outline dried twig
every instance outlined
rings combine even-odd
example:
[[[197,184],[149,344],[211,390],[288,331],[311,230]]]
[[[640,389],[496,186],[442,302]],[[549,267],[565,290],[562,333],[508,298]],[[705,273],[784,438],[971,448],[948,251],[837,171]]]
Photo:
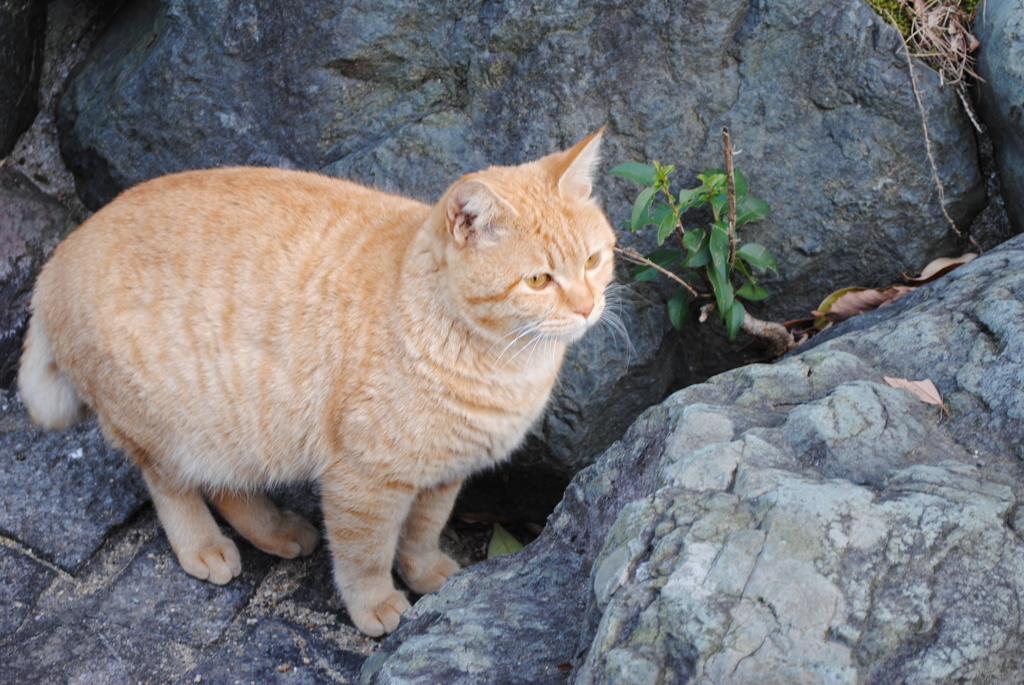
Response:
[[[763,341],[767,346],[767,356],[772,359],[780,357],[788,351],[806,340],[806,335],[797,340],[791,332],[779,323],[764,321],[756,318],[745,312],[744,319],[739,330]]]
[[[635,249],[615,247],[615,251],[622,256],[628,261],[635,264],[647,266],[655,269],[672,279],[687,289],[693,297],[699,297],[701,294],[679,276],[645,257]]]
[[[727,179],[728,217],[728,235],[730,248],[729,261],[730,266],[735,261],[737,243],[735,235],[736,221],[736,202],[735,179],[733,160],[733,150],[731,145],[729,129],[724,126],[722,130],[725,152],[725,160]]]
[[[912,88],[915,96],[921,118],[921,122],[926,148],[927,156],[933,172],[933,177],[937,187],[941,209],[943,214],[955,233],[959,237],[961,233],[946,209],[944,188],[940,179],[936,163],[934,159],[927,123],[927,119],[921,96],[917,84],[916,76],[913,65],[912,55],[908,43],[898,31],[903,46],[908,65]],[[890,21],[894,24],[896,23],[891,14],[887,13]]]

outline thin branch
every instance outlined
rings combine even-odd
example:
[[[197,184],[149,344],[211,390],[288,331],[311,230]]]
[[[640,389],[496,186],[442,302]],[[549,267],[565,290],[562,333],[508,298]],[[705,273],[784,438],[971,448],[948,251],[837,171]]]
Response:
[[[941,211],[958,237],[960,237],[961,233],[946,210],[944,188],[939,177],[937,166],[934,159],[931,142],[928,129],[926,116],[921,96],[918,87],[910,50],[901,32],[897,29],[904,51],[907,60],[911,83],[921,117],[922,128],[926,146],[927,156],[933,172],[933,177],[937,186]],[[890,22],[895,25],[895,21],[891,14],[887,12]]]
[[[725,160],[727,179],[728,213],[728,235],[730,247],[729,264],[732,265],[735,261],[736,250],[737,246],[735,234],[736,218],[736,203],[735,176],[733,162],[733,150],[731,144],[729,129],[724,126],[722,130],[725,152]]]
[[[702,295],[690,285],[677,275],[645,257],[633,248],[625,248],[615,247],[615,252],[619,253],[628,261],[635,264],[647,266],[655,269],[664,274],[686,288],[694,298]]]

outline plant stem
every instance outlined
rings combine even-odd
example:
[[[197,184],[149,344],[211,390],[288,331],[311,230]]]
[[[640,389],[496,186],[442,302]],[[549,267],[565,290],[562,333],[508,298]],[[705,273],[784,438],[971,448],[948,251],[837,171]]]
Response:
[[[726,126],[722,130],[725,152],[725,162],[727,178],[728,213],[728,235],[730,247],[729,262],[730,267],[735,263],[736,249],[737,245],[735,236],[736,210],[735,173],[734,174],[733,155],[729,130]]]
[[[921,123],[928,160],[932,170],[938,193],[938,197],[941,211],[954,232],[960,238],[961,233],[947,211],[943,184],[940,179],[936,163],[933,155],[931,142],[923,102],[917,84],[916,76],[910,50],[906,40],[901,33],[899,33],[906,58],[912,87],[921,117]],[[895,25],[895,21],[891,14],[887,12],[890,22]]]
[[[693,297],[699,297],[701,294],[688,283],[672,272],[645,257],[633,248],[625,248],[615,247],[615,252],[619,253],[628,261],[632,263],[647,266],[655,269],[674,280],[687,289]]]

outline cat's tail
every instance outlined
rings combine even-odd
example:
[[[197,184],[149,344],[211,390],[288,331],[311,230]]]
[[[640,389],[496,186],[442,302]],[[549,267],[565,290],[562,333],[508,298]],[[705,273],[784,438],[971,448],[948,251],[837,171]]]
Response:
[[[87,409],[66,375],[57,366],[46,328],[38,314],[31,318],[23,349],[18,376],[19,394],[33,421],[47,429],[61,429],[71,426],[85,418]]]

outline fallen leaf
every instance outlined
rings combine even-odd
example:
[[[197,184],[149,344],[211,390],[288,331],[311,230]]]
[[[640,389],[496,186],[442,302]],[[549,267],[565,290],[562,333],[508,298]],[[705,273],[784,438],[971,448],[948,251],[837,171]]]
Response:
[[[815,328],[822,330],[828,322],[837,323],[857,315],[873,310],[891,303],[915,289],[915,286],[895,285],[885,289],[869,289],[861,287],[851,287],[842,289],[833,293],[822,302],[818,309],[812,312],[815,316]]]
[[[523,549],[524,546],[509,533],[499,524],[495,522],[487,553],[487,559],[497,556],[511,554]]]
[[[904,274],[907,281],[916,285],[922,285],[933,281],[939,278],[960,266],[969,262],[976,258],[978,255],[974,253],[968,253],[956,258],[939,258],[932,261],[923,269],[919,277],[915,278],[908,277]]]
[[[905,389],[913,393],[923,402],[940,406],[948,417],[950,414],[948,408],[944,405],[940,393],[934,384],[930,379],[926,379],[919,381],[912,381],[905,379],[889,377],[882,377],[890,387]]]

